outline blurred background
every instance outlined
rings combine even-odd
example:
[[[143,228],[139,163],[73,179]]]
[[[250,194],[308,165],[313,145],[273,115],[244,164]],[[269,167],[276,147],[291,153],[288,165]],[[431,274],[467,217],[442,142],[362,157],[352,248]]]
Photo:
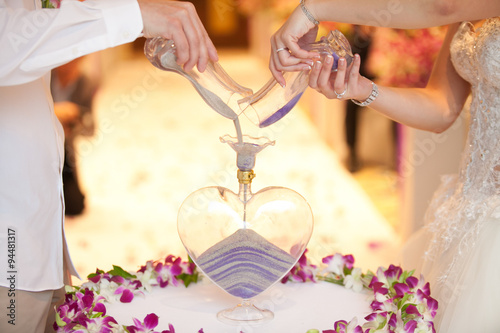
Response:
[[[187,80],[175,73],[161,71],[152,66],[143,54],[144,38],[132,43],[87,56],[79,60],[77,76],[84,77],[91,91],[84,99],[91,102],[82,110],[82,101],[72,101],[80,106],[80,112],[63,111],[63,103],[73,97],[68,92],[55,101],[61,104],[61,119],[70,138],[67,143],[67,205],[75,208],[67,211],[66,235],[74,264],[83,278],[97,268],[109,270],[114,264],[133,271],[150,259],[161,259],[170,254],[187,256],[177,235],[176,222],[178,209],[189,193],[206,186],[223,186],[237,192],[235,152],[218,139],[225,134],[235,135],[234,124],[208,107]],[[328,99],[309,88],[293,111],[276,124],[260,130],[245,119],[241,119],[244,134],[266,136],[277,142],[257,155],[256,174],[252,187],[254,192],[268,186],[284,186],[297,191],[309,201],[315,217],[315,227],[308,254],[315,262],[332,253],[353,254],[359,267],[375,270],[380,265],[398,264],[402,244],[421,225],[427,204],[442,174],[455,172],[465,135],[463,124],[466,118],[440,135],[405,128],[367,108],[360,108],[349,102]],[[194,4],[219,52],[219,63],[235,81],[256,91],[272,76],[268,69],[269,39],[298,3],[290,0],[195,0]],[[379,83],[395,86],[425,86],[445,32],[445,27],[410,31],[326,23],[321,23],[319,37],[337,28],[350,40],[353,50],[362,56],[364,75]]]

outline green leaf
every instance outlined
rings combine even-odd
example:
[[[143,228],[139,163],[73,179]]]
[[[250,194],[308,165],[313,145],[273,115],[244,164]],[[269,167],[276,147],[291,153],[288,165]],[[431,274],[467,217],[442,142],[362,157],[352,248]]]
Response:
[[[78,292],[80,289],[80,288],[76,286],[65,285],[64,287],[65,289],[65,293],[68,294],[75,294],[77,290]]]
[[[387,318],[385,318],[380,324],[377,329],[381,329],[385,327],[387,323]]]
[[[406,293],[400,301],[400,305],[401,305],[405,304],[408,299],[411,295],[408,293]]]
[[[92,273],[87,276],[87,279],[90,279],[97,276],[106,273],[102,270],[97,269],[96,272],[97,273]]]
[[[339,285],[343,286],[343,283],[344,279],[337,279],[327,276],[319,276],[321,275],[317,276],[317,279],[323,281]]]
[[[189,274],[183,273],[175,277],[178,279],[182,280],[184,283],[185,287],[187,287],[192,283],[197,283],[198,281],[199,274],[196,272],[192,274]]]
[[[411,303],[407,303],[409,304],[405,304],[402,308],[401,311],[404,312],[405,312],[408,307],[408,306],[412,305],[416,306],[416,304]]]
[[[55,9],[56,7],[48,0],[42,0],[42,8],[50,8]]]
[[[400,278],[401,282],[405,283],[407,278],[413,275],[415,271],[416,270],[411,270],[413,271],[404,271]]]
[[[93,313],[89,313],[88,312],[87,317],[91,319],[97,318],[102,316],[104,314],[101,312],[94,312]]]
[[[305,333],[319,333],[319,330],[315,329],[310,329]]]
[[[57,323],[58,327],[62,327],[66,326],[66,322],[63,321],[60,316],[58,312],[56,312],[56,325]]]
[[[126,279],[129,279],[136,278],[136,276],[126,271],[122,268],[118,266],[114,265],[113,264],[113,269],[107,272],[107,273],[112,275],[115,276],[120,276]]]

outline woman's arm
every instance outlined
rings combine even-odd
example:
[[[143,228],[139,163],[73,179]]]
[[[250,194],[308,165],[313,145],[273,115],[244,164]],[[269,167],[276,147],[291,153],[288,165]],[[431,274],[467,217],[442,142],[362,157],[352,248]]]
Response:
[[[489,0],[348,0],[305,0],[307,8],[318,21],[330,21],[382,27],[389,27],[403,29],[414,29],[445,25],[463,21],[473,21],[500,15],[500,2]]]
[[[304,38],[310,40],[316,37],[312,20],[305,15],[304,11],[308,11],[315,20],[341,22],[354,24],[407,29],[422,28],[445,25],[457,22],[478,20],[491,17],[500,16],[500,1],[496,0],[348,0],[305,0],[304,7],[298,6],[292,13],[287,20],[275,33],[271,39],[271,51],[269,67],[273,75],[280,84],[286,84],[282,75],[282,71],[291,71],[304,70],[316,54],[308,52],[300,47],[300,41]],[[291,52],[276,52],[282,48],[286,48]]]
[[[369,106],[394,121],[416,128],[436,132],[442,132],[452,125],[460,113],[470,92],[470,85],[458,75],[451,62],[449,49],[451,41],[457,29],[458,23],[450,26],[427,86],[423,88],[405,88],[379,87],[379,96]],[[372,86],[369,80],[359,75],[360,60],[358,55],[345,83],[345,74],[347,70],[344,62],[340,65],[337,74],[330,75],[329,69],[326,64],[314,66],[310,76],[310,86],[316,89],[330,98],[336,98],[335,91],[340,94],[348,85],[344,99],[365,100],[371,93]]]

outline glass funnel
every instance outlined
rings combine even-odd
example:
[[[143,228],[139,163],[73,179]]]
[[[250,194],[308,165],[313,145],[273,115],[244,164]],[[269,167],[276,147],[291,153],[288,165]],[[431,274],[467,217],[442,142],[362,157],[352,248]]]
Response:
[[[258,91],[254,94],[244,98],[239,101],[240,107],[248,118],[256,125],[262,128],[273,124],[290,112],[297,103],[308,86],[309,71],[300,71],[296,72],[286,72],[283,74],[287,83],[284,89],[273,77]],[[345,57],[348,66],[352,64],[353,56],[352,51],[349,43],[345,36],[338,30],[330,31],[328,35],[313,43],[304,48],[319,53],[322,61],[328,54],[333,56],[334,61],[332,71],[337,71],[339,57]]]
[[[162,70],[175,72],[183,76],[190,81],[204,101],[213,109],[220,114],[225,117],[233,120],[237,118],[240,113],[237,101],[254,93],[251,89],[239,85],[225,72],[218,62],[209,61],[205,72],[200,72],[195,68],[186,73],[183,68],[177,64],[176,60],[175,45],[173,41],[160,37],[146,39],[144,48],[144,52],[149,61],[156,67]]]
[[[200,270],[214,283],[226,292],[240,299],[237,305],[219,312],[216,318],[225,323],[238,325],[264,323],[274,318],[273,312],[254,306],[252,299],[283,278],[290,269],[294,266],[305,250],[313,229],[313,216],[310,206],[302,196],[293,190],[282,187],[267,187],[255,193],[251,191],[251,183],[255,175],[252,169],[255,163],[255,155],[265,147],[274,143],[265,138],[254,138],[247,136],[241,141],[226,135],[220,140],[229,144],[237,153],[237,157],[239,189],[237,193],[223,187],[217,186],[202,188],[189,195],[180,207],[178,218],[178,229],[179,235],[189,255]]]

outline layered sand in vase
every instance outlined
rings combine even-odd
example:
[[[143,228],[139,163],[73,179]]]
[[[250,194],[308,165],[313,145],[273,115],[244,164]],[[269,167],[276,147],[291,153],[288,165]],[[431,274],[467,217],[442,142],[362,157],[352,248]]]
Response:
[[[235,233],[216,244],[204,252],[197,258],[196,263],[210,279],[232,295],[238,297],[245,299],[251,298],[261,293],[283,276],[294,264],[296,259],[286,252],[271,243],[253,230],[245,229],[239,229]]]

